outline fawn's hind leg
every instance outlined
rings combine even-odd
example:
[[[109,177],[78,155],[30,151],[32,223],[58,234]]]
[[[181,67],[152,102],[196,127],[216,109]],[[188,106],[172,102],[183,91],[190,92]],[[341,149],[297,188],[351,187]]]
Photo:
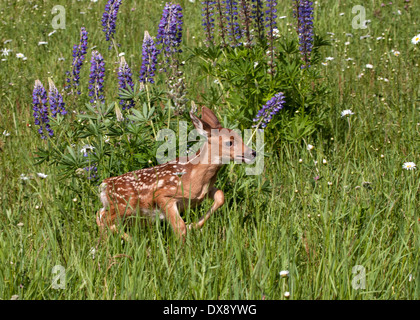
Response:
[[[96,222],[101,232],[106,231],[107,227],[113,232],[117,231],[116,230],[116,225],[115,221],[117,217],[117,215],[113,214],[115,215],[110,214],[110,210],[106,210],[105,208],[101,208],[97,213],[96,218]]]
[[[118,214],[109,214],[111,213],[103,208],[102,209],[98,211],[97,215],[96,222],[99,228],[101,237],[106,235],[107,230],[109,230],[113,233],[118,232],[117,223],[120,219]],[[128,241],[130,240],[130,236],[124,232],[121,236],[122,239]]]
[[[121,221],[125,215],[130,215],[133,211],[131,206],[129,202],[124,205],[114,205],[114,201],[110,203],[109,198],[107,194],[106,188],[106,184],[101,184],[101,190],[100,197],[103,207],[97,213],[96,222],[99,227],[101,235],[104,235],[108,228],[113,233],[117,232],[117,227],[116,223]],[[120,236],[125,240],[130,240],[130,236],[124,233]]]

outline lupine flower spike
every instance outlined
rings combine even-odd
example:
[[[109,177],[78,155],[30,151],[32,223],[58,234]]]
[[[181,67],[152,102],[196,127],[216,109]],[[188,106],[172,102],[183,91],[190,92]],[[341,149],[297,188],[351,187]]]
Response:
[[[182,22],[183,15],[181,6],[177,4],[168,3],[164,6],[162,17],[159,24],[157,38],[156,36],[158,46],[161,46],[159,53],[163,51],[164,57],[164,63],[169,63],[170,58],[176,53],[181,52],[179,48],[181,42],[182,36],[182,28],[183,20]],[[166,72],[166,67],[162,69]]]
[[[264,105],[257,115],[253,120],[256,124],[252,126],[258,128],[261,123],[261,128],[265,128],[270,121],[271,121],[273,116],[277,114],[284,106],[285,100],[283,92],[279,92]]]
[[[301,68],[306,68],[310,67],[310,62],[311,54],[313,46],[313,4],[311,1],[303,0],[294,0],[295,4],[294,13],[296,19],[297,17],[297,32],[299,36],[299,49],[304,63]]]
[[[102,55],[96,50],[92,52],[91,65],[90,73],[89,88],[89,95],[91,98],[90,103],[94,103],[97,101],[104,103],[103,88],[104,79],[105,73],[105,63]]]
[[[252,0],[253,5],[252,6],[252,12],[251,10],[252,15],[251,17],[254,21],[254,27],[256,30],[259,39],[263,39],[265,35],[264,20],[264,7],[263,0]]]
[[[143,43],[142,48],[142,63],[140,73],[140,82],[143,83],[147,82],[154,83],[154,79],[156,68],[157,61],[157,57],[159,52],[156,48],[153,38],[149,35],[148,31],[145,31]]]
[[[169,66],[170,74],[168,77],[167,83],[169,88],[169,95],[175,105],[176,114],[180,114],[184,111],[183,108],[187,100],[183,73],[179,68],[180,64],[177,58],[177,53],[182,52],[179,48],[182,36],[182,28],[183,20],[182,9],[180,5],[176,4],[167,3],[163,11],[162,18],[159,24],[157,39],[157,45],[161,46],[159,53],[163,51],[164,57],[164,66],[159,70],[167,72],[166,66]]]
[[[267,0],[267,5],[265,6],[269,9],[266,12],[265,18],[266,24],[266,28],[268,28],[268,40],[270,44],[270,50],[268,51],[270,68],[268,72],[273,75],[274,73],[275,64],[274,59],[274,49],[275,51],[274,42],[274,29],[276,28],[277,8],[276,10],[277,4],[277,2],[273,0]]]
[[[105,33],[106,40],[109,41],[112,39],[114,39],[114,35],[116,31],[116,24],[117,16],[122,0],[108,0],[107,5],[106,3],[104,14],[103,12],[102,22],[103,30]]]
[[[119,88],[123,90],[128,88],[129,86],[133,91],[134,87],[134,84],[132,78],[132,73],[124,57],[121,57],[121,61],[118,70]],[[121,99],[120,101],[120,105],[122,105],[122,110],[127,110],[133,107],[134,105],[134,101],[132,100],[125,100]]]
[[[224,21],[225,19],[223,9],[222,0],[217,0],[216,5],[216,9],[218,14],[219,28],[220,36],[222,43],[220,44],[224,47],[227,45],[226,40],[226,27]]]
[[[63,115],[67,114],[67,111],[65,109],[65,104],[61,95],[53,82],[51,78],[48,78],[49,86],[48,100],[49,99],[51,113],[52,117],[56,117],[57,113],[59,113]]]
[[[72,72],[66,71],[67,76],[65,90],[69,90],[72,86],[77,90],[77,94],[80,95],[81,93],[79,87],[80,71],[82,66],[85,59],[85,55],[87,54],[88,33],[84,27],[82,27],[80,33],[80,42],[78,45],[74,45],[73,49],[73,53]]]
[[[36,80],[33,92],[33,115],[35,119],[35,125],[39,126],[38,132],[41,136],[42,139],[46,139],[48,135],[53,137],[53,130],[50,128],[48,114],[48,107],[47,105],[48,101],[47,97],[47,93],[41,82],[38,80]]]
[[[248,2],[250,0],[240,0],[240,15],[242,20],[243,26],[243,34],[245,38],[246,36],[246,42],[243,44],[249,46],[251,45],[251,17],[251,9]]]
[[[202,9],[202,24],[204,28],[206,36],[206,46],[208,46],[213,43],[214,35],[213,37],[214,29],[214,22],[215,20],[213,16],[214,16],[214,11],[215,7],[213,6],[217,3],[214,1],[202,1],[203,8]]]
[[[225,1],[224,1],[226,8],[226,15],[228,34],[230,36],[231,46],[234,47],[240,45],[240,40],[242,37],[242,32],[238,22],[238,10],[237,1],[227,0]]]

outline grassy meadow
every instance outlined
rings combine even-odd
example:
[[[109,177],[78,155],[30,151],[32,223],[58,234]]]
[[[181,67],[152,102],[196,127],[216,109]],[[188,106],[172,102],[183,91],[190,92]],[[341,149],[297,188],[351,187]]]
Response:
[[[60,168],[47,162],[36,165],[35,152],[46,145],[37,132],[32,113],[32,92],[35,79],[41,79],[45,86],[50,76],[61,89],[72,60],[72,48],[78,41],[80,27],[84,25],[89,32],[88,56],[81,74],[81,86],[87,86],[91,47],[101,51],[107,64],[106,96],[117,96],[117,78],[112,66],[115,54],[106,43],[100,22],[106,1],[72,0],[17,1],[3,0],[0,4],[0,49],[12,49],[9,55],[0,55],[0,299],[262,299],[271,300],[294,299],[420,299],[419,236],[420,232],[419,169],[407,170],[402,167],[405,162],[420,164],[420,43],[414,45],[410,40],[420,32],[420,2],[399,0],[392,3],[373,0],[363,2],[369,22],[366,29],[354,29],[352,8],[361,1],[320,0],[315,3],[315,30],[332,44],[320,49],[322,63],[317,66],[329,91],[322,105],[326,127],[296,142],[280,141],[266,149],[264,172],[257,176],[245,176],[239,165],[227,164],[219,174],[216,186],[224,191],[226,201],[200,231],[190,231],[183,246],[175,236],[169,224],[159,223],[145,227],[136,218],[127,230],[133,239],[126,243],[116,235],[100,242],[95,212],[101,207],[96,186],[88,183],[78,185],[74,178],[60,179]],[[145,29],[155,36],[165,2],[152,0],[124,0],[118,15],[116,37],[136,79],[141,66],[141,45]],[[182,5],[184,16],[182,48],[204,47],[200,1],[173,1]],[[188,50],[184,50],[186,88],[190,99],[203,105],[202,96],[214,85],[213,79],[203,78],[194,59],[188,59]],[[291,1],[279,0],[277,24],[281,37],[296,37]],[[66,27],[53,33],[51,9],[59,4],[66,9]],[[207,199],[199,208],[188,210],[183,217],[186,222],[196,221],[212,204]],[[56,265],[64,267],[65,281],[54,281]],[[212,104],[211,108],[222,118],[226,113],[225,109]],[[347,118],[341,117],[341,111],[351,109],[354,114]],[[279,276],[282,270],[290,271],[287,277]],[[48,176],[42,179],[36,173],[43,173]],[[27,59],[15,57],[21,52]],[[59,283],[63,288],[53,288]]]

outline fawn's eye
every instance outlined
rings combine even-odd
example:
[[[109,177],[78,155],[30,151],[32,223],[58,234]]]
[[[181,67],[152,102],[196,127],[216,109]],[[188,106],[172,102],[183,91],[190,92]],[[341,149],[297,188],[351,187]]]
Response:
[[[233,141],[227,141],[226,144],[226,146],[231,147],[233,145]]]

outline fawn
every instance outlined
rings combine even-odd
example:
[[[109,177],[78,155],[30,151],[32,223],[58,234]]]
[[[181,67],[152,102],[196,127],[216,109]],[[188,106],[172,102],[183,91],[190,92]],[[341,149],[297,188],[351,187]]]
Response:
[[[222,127],[214,113],[209,109],[203,106],[201,119],[194,115],[195,107],[193,102],[193,107],[190,112],[190,117],[198,133],[207,138],[200,150],[192,156],[175,158],[175,160],[153,167],[126,173],[122,175],[105,179],[100,187],[100,197],[103,207],[97,214],[96,221],[102,232],[108,226],[112,232],[116,232],[116,222],[125,217],[138,213],[153,219],[157,216],[162,220],[168,219],[174,231],[184,242],[187,231],[187,227],[180,215],[189,205],[195,206],[199,204],[208,196],[215,201],[206,214],[201,217],[197,223],[190,224],[188,228],[201,228],[210,217],[224,202],[224,193],[214,187],[217,175],[222,165],[232,160],[241,161],[252,161],[256,156],[256,152],[245,145],[241,137],[234,131]]]

